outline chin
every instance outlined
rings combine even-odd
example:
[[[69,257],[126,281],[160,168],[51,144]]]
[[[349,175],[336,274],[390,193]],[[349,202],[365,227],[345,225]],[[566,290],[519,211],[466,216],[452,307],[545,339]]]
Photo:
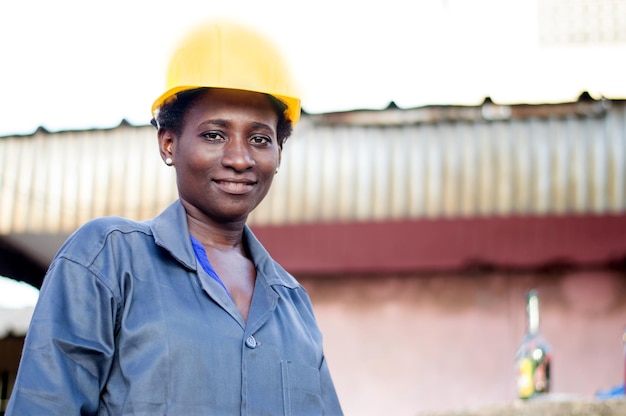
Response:
[[[246,221],[251,212],[252,212],[256,206],[254,208],[246,207],[245,208],[239,207],[232,207],[216,212],[215,216],[223,221],[228,222],[233,222]]]

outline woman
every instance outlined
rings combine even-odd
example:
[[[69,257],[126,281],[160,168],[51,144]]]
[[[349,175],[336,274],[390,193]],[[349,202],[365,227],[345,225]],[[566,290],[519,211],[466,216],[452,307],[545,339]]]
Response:
[[[277,415],[342,414],[323,353],[322,338],[306,291],[268,255],[245,223],[249,214],[264,198],[280,165],[282,148],[301,112],[277,53],[257,35],[233,24],[209,24],[192,33],[174,56],[169,69],[167,90],[152,106],[162,159],[176,170],[179,199],[154,219],[143,223],[119,218],[101,218],[87,223],[68,239],[53,261],[46,276],[26,341],[17,379],[9,404],[7,415]]]

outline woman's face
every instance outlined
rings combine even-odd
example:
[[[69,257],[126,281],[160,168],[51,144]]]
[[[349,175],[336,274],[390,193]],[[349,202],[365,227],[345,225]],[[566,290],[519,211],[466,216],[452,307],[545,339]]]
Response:
[[[245,221],[248,215],[263,199],[269,190],[280,160],[281,150],[276,137],[278,116],[265,95],[246,91],[222,89],[208,89],[187,110],[181,135],[167,142],[176,171],[179,195],[184,204],[210,220],[219,222]]]

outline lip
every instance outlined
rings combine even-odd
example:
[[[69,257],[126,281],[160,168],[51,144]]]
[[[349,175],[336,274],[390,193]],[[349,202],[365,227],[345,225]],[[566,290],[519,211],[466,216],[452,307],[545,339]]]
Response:
[[[249,192],[253,189],[257,182],[243,179],[214,179],[213,181],[220,190],[226,193],[234,195],[240,195],[245,194]]]

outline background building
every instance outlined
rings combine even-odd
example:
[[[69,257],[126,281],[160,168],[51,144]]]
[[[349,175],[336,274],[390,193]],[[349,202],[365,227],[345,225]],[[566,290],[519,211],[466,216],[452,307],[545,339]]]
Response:
[[[592,397],[596,391],[622,382],[624,361],[621,339],[626,317],[626,101],[594,98],[585,93],[575,102],[535,105],[499,105],[488,99],[479,106],[427,106],[403,110],[392,104],[385,110],[306,114],[285,147],[281,169],[268,196],[249,222],[274,256],[309,289],[326,341],[327,355],[347,414],[413,414],[423,410],[455,408],[515,400],[514,352],[524,333],[524,302],[527,289],[540,290],[543,332],[554,347],[553,391],[566,395]],[[123,123],[114,129],[50,132],[40,129],[32,135],[0,137],[0,273],[39,286],[52,256],[69,233],[93,217],[115,214],[142,220],[154,216],[176,198],[173,171],[160,161],[154,128]],[[16,362],[2,354],[5,385],[10,386]],[[16,344],[24,333],[13,333],[1,342]]]

